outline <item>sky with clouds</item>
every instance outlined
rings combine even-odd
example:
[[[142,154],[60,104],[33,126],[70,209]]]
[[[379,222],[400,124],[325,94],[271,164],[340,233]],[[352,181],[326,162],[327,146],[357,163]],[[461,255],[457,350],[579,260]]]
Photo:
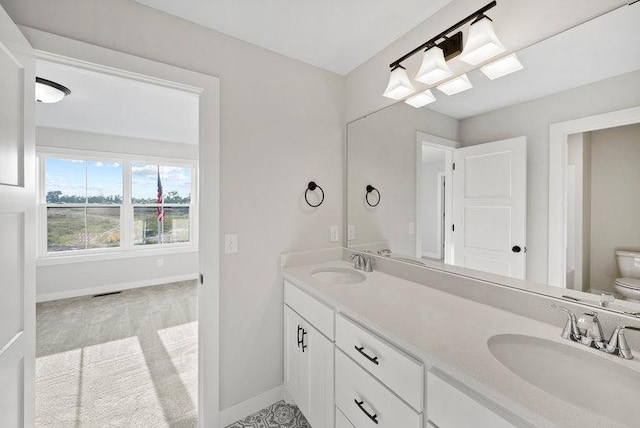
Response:
[[[124,169],[122,162],[47,158],[45,162],[45,192],[59,190],[64,195],[84,196],[86,191],[87,196],[108,196],[113,195],[122,196],[123,176]],[[132,163],[132,198],[141,199],[155,198],[157,190],[157,178],[158,166],[145,163]],[[191,168],[168,166],[160,166],[160,174],[164,194],[175,190],[182,198],[191,194]]]

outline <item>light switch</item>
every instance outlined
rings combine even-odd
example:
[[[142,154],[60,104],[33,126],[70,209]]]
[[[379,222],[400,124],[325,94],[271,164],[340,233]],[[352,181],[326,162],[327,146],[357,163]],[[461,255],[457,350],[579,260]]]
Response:
[[[355,225],[348,225],[348,239],[349,241],[357,239],[356,238]]]
[[[330,229],[330,241],[333,242],[338,242],[340,233],[339,234],[340,229],[339,226],[332,226]]]
[[[415,232],[415,226],[414,222],[409,222],[408,229],[409,234],[414,234]]]
[[[225,234],[225,254],[230,254],[237,253],[238,251],[238,235],[236,234]]]

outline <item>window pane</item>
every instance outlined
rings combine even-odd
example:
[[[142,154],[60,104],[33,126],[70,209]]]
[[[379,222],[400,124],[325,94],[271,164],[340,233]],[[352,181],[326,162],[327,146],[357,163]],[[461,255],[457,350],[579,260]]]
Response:
[[[134,245],[141,245],[158,244],[158,223],[157,207],[134,207]]]
[[[164,216],[162,224],[162,242],[165,243],[190,242],[190,230],[189,207],[164,207]]]
[[[149,203],[154,204],[158,203],[158,197],[159,183],[161,187],[164,203],[190,203],[191,191],[191,184],[192,180],[190,167],[159,166],[141,163],[134,163],[132,166],[132,203]]]
[[[123,186],[123,167],[122,163],[110,161],[87,161],[87,195],[89,203],[110,204],[118,204],[122,203]]]
[[[86,162],[83,160],[63,159],[57,158],[45,158],[45,181],[46,203],[85,203],[86,191]]]
[[[120,207],[89,207],[87,210],[87,217],[86,222],[87,226],[87,248],[99,248],[118,247],[120,244]]]
[[[48,252],[52,252],[73,250],[86,249],[85,221],[85,208],[47,208],[47,248]]]

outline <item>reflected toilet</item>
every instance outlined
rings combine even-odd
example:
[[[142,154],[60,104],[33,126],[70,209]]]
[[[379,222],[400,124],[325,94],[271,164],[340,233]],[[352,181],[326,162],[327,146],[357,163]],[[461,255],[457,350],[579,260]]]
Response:
[[[620,250],[616,252],[616,259],[619,270],[622,277],[616,279],[614,287],[618,293],[624,296],[625,299],[640,302],[640,251],[626,251]]]

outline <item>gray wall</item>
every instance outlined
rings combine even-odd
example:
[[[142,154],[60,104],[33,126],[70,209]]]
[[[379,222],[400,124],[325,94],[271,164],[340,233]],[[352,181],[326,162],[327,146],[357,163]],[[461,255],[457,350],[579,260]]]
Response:
[[[282,310],[283,297],[282,284],[278,277],[278,256],[283,251],[320,248],[340,245],[329,241],[330,226],[342,224],[343,79],[339,76],[127,0],[1,0],[2,6],[18,24],[138,56],[219,77],[221,87],[220,136],[221,140],[220,203],[221,233],[239,233],[239,254],[222,256],[220,278],[220,376],[221,410],[281,385],[283,381]],[[301,197],[308,180],[316,180],[324,189],[327,196],[323,205],[315,210],[307,210]]]
[[[527,181],[528,186],[527,205],[527,279],[536,282],[546,283],[548,262],[548,209],[549,185],[562,185],[548,182],[549,166],[549,128],[551,124],[632,107],[640,105],[640,70],[609,79],[484,114],[460,121],[460,135],[462,143],[466,146],[518,136],[527,136]]]
[[[591,132],[591,260],[590,279],[591,287],[608,292],[614,293],[614,280],[620,276],[616,263],[615,251],[623,249],[630,250],[640,250],[640,194],[637,189],[640,182],[640,124],[626,126]]]

